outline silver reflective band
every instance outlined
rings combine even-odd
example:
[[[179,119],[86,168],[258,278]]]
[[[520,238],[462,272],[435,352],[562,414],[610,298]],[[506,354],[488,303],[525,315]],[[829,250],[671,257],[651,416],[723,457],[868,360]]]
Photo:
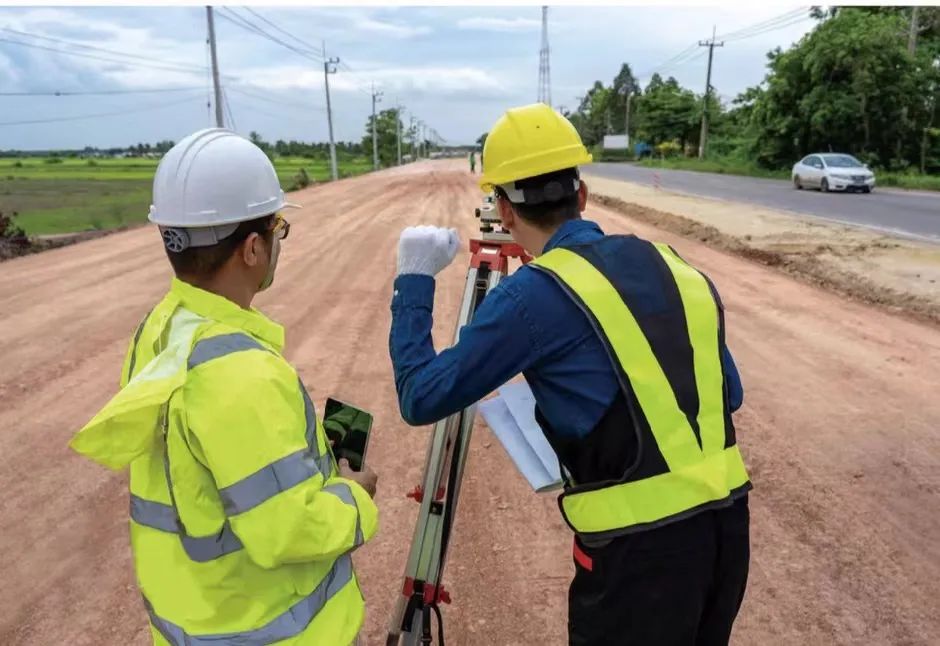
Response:
[[[132,494],[130,498],[130,515],[133,521],[140,525],[179,536],[183,549],[191,560],[198,562],[207,562],[242,549],[243,545],[226,520],[218,534],[202,537],[187,536],[181,529],[176,511],[173,506],[140,498]]]
[[[302,382],[298,376],[298,385],[302,395],[306,425],[305,436],[306,440],[311,452],[318,454],[318,449],[316,431],[317,426],[315,408]]]
[[[317,461],[319,471],[323,476],[325,480],[330,478],[334,474],[332,454],[328,449],[324,454],[320,455],[317,434],[317,424],[315,408],[301,380],[298,377],[298,383],[303,399],[306,424],[306,429],[305,436],[310,452]]]
[[[231,333],[202,339],[196,343],[189,357],[187,366],[190,370],[204,363],[232,353],[250,350],[269,351],[257,341],[248,335],[240,333]]]
[[[144,597],[144,602],[153,625],[169,643],[175,646],[218,646],[222,644],[236,644],[240,646],[259,646],[269,644],[294,637],[302,633],[310,624],[323,607],[353,579],[352,563],[349,555],[343,555],[336,560],[331,569],[313,591],[306,597],[264,626],[254,630],[234,633],[199,635],[188,634],[179,626],[159,616],[149,601]]]
[[[359,546],[363,544],[364,540],[361,528],[361,518],[355,498],[349,485],[342,482],[326,485],[321,491],[330,493],[336,496],[346,504],[351,506],[355,509],[356,517],[356,527],[354,541],[354,546]]]
[[[130,517],[138,524],[169,533],[179,533],[176,511],[172,506],[140,498],[131,493],[130,498]]]
[[[320,472],[316,460],[305,448],[267,465],[254,473],[229,486],[219,489],[219,493],[226,515],[231,516],[243,513],[259,505],[278,494],[291,488],[302,482],[315,476]]]

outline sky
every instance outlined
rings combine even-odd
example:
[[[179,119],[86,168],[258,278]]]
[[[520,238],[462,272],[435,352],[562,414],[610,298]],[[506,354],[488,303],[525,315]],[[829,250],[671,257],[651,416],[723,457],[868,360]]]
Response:
[[[327,56],[340,58],[339,70],[330,76],[334,131],[337,141],[361,141],[371,107],[371,84],[383,93],[377,109],[403,105],[406,121],[413,115],[431,127],[449,144],[473,143],[507,108],[537,100],[541,19],[540,7],[263,7],[254,7],[255,15],[240,7],[219,9],[215,21],[219,66],[232,118],[225,123],[240,133],[259,132],[265,140],[326,141],[328,136],[323,66],[319,55],[301,54],[230,22],[231,11],[289,44],[301,46],[277,27],[319,52],[325,40]],[[0,7],[0,149],[32,150],[122,146],[168,139],[176,141],[196,130],[211,125],[205,7]],[[552,105],[572,109],[597,79],[608,85],[625,61],[644,84],[656,69],[698,92],[704,91],[708,48],[696,45],[711,36],[713,25],[725,46],[715,49],[712,84],[724,101],[762,80],[766,72],[766,51],[796,42],[815,25],[797,6],[755,2],[748,5],[706,7],[610,6],[601,7],[565,6],[549,9]],[[11,96],[3,93],[105,91],[111,94],[68,96]],[[95,118],[28,124],[19,122],[70,118],[98,114]],[[88,57],[66,55],[49,49],[85,53]],[[154,93],[113,94],[141,90],[162,90]],[[87,47],[111,49],[116,55]]]

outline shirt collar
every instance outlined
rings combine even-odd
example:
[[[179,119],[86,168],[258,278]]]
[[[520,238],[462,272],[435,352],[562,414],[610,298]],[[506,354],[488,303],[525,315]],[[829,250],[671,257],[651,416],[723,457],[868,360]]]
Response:
[[[285,338],[284,328],[270,319],[254,308],[244,309],[235,303],[221,296],[197,287],[173,277],[170,293],[178,298],[182,306],[198,315],[230,326],[242,330],[272,346],[280,353],[283,349]]]
[[[571,244],[592,240],[597,237],[603,236],[603,232],[596,223],[588,220],[580,219],[566,220],[554,233],[550,238],[543,249],[543,254],[566,243]]]

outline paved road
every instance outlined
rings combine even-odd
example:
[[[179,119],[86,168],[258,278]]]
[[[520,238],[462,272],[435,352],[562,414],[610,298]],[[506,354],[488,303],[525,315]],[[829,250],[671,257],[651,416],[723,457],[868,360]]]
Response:
[[[599,163],[591,165],[586,171],[602,177],[652,185],[654,173],[658,172],[663,189],[671,191],[758,204],[767,207],[792,211],[886,231],[897,234],[940,242],[940,194],[913,192],[876,188],[872,194],[848,193],[824,194],[814,190],[796,191],[788,181],[675,170],[645,168],[630,164]]]

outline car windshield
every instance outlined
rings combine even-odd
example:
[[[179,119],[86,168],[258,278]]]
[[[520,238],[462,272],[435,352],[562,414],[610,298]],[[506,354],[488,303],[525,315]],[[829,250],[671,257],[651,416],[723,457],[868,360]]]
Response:
[[[823,157],[827,166],[832,167],[847,168],[860,167],[864,166],[861,162],[852,156],[848,155],[824,155]]]

